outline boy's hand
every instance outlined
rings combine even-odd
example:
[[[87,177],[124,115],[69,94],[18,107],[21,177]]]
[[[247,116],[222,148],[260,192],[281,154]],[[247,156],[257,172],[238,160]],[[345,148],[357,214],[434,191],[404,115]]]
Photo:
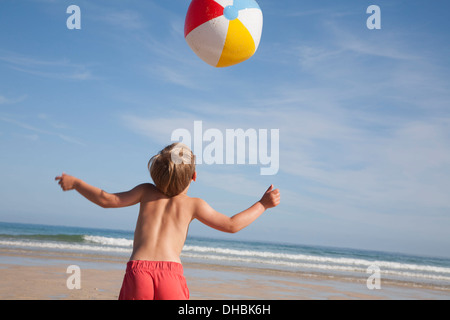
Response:
[[[66,191],[74,189],[76,184],[77,178],[73,177],[64,173],[60,176],[58,176],[54,179],[60,181],[58,182],[61,187],[63,191]]]
[[[263,196],[260,201],[266,210],[267,209],[277,206],[280,202],[280,193],[278,189],[273,190],[273,185],[271,185],[267,190]]]

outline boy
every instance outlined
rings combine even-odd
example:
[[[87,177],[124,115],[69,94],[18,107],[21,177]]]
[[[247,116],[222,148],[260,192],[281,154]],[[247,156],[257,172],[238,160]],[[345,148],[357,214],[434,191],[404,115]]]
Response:
[[[224,232],[234,233],[246,227],[256,219],[267,209],[277,206],[280,202],[280,194],[278,189],[273,190],[272,184],[259,201],[247,209],[231,217],[222,214],[216,211],[201,199],[187,196],[187,192],[191,182],[196,180],[195,157],[188,147],[180,143],[173,143],[162,150],[156,155],[150,159],[148,166],[151,176],[155,185],[148,183],[141,184],[127,192],[111,194],[92,186],[77,178],[64,174],[55,178],[64,191],[75,189],[87,199],[104,208],[115,208],[129,206],[141,203],[134,236],[133,250],[127,266],[120,294],[118,299],[162,299],[166,300],[189,299],[189,293],[183,273],[180,257],[187,235],[190,223],[194,218],[211,227]]]

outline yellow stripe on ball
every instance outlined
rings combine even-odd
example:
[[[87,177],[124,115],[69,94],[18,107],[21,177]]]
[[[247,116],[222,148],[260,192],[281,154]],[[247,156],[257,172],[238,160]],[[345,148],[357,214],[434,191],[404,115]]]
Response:
[[[225,67],[237,64],[248,59],[255,53],[256,49],[254,41],[252,36],[245,26],[238,20],[240,19],[230,20],[229,23],[228,31],[225,42],[224,49],[217,65],[217,67]]]

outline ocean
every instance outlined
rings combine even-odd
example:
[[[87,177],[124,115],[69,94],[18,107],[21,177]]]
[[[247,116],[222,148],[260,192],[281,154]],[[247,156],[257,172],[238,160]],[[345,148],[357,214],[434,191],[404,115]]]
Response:
[[[418,285],[427,285],[450,288],[450,259],[441,257],[430,257],[355,249],[250,241],[236,241],[188,236],[181,256],[182,262],[190,262],[276,270],[292,272],[329,275],[334,276],[347,276],[363,278],[367,279],[374,271],[373,267],[377,267],[381,279],[412,282]],[[75,254],[90,254],[106,256],[113,256],[126,259],[130,256],[132,250],[133,232],[129,231],[29,224],[9,223],[0,222],[0,248],[53,252],[71,252]]]

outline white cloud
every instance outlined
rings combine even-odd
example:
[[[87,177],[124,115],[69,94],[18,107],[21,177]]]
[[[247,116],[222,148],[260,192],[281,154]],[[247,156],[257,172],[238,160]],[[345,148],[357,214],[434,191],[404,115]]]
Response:
[[[156,65],[158,66],[153,66],[148,68],[149,72],[153,77],[157,77],[162,81],[168,82],[168,83],[182,86],[191,89],[202,89],[202,87],[197,84],[193,77],[189,75],[185,72],[181,72],[175,68],[161,65]]]
[[[230,193],[235,194],[244,195],[252,197],[262,196],[266,190],[265,191],[265,186],[260,183],[255,181],[255,179],[244,174],[233,172],[235,173],[227,172],[218,172],[216,169],[213,173],[205,166],[203,166],[201,171],[198,174],[199,183],[201,183],[211,187],[226,191]],[[254,200],[256,201],[260,199],[259,198]]]
[[[24,95],[17,98],[8,98],[2,95],[0,95],[0,105],[5,104],[14,104],[19,103],[23,101],[27,98],[27,95]]]
[[[146,24],[145,24],[144,20],[139,12],[131,10],[117,11],[113,11],[111,10],[106,12],[103,10],[99,10],[100,13],[96,15],[96,20],[104,22],[116,28],[120,28],[130,30],[137,30],[145,28]]]
[[[64,80],[89,80],[94,79],[94,77],[86,65],[73,63],[66,59],[52,60],[45,60],[12,52],[1,50],[0,53],[0,60],[8,65],[11,69],[41,77]]]
[[[186,115],[186,117],[176,117],[172,118],[168,117],[156,117],[144,118],[144,117],[127,114],[121,116],[124,126],[136,133],[147,137],[153,141],[166,145],[170,143],[170,138],[173,131],[179,128],[191,128],[195,119],[193,116]]]
[[[31,134],[26,134],[22,136],[30,140],[36,141],[39,137],[39,134],[43,135],[47,135],[56,136],[65,141],[82,146],[86,145],[85,143],[76,138],[68,136],[67,135],[45,129],[31,125],[27,123],[13,119],[9,117],[0,116],[0,121],[6,122],[35,133]]]

